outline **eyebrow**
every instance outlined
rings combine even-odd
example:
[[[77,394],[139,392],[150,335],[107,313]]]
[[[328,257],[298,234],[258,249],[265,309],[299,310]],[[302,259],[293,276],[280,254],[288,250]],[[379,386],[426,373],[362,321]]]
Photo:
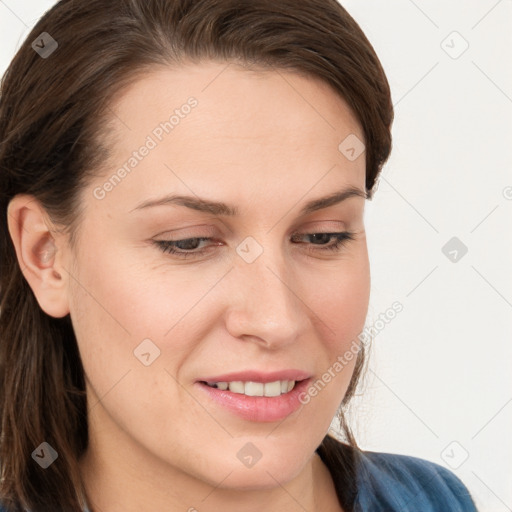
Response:
[[[130,213],[134,211],[156,206],[169,205],[174,205],[183,206],[198,211],[221,216],[239,216],[239,209],[235,206],[231,206],[223,202],[213,201],[195,196],[179,195],[167,195],[161,198],[144,201],[128,212]],[[299,215],[306,215],[315,211],[329,207],[342,202],[351,197],[360,197],[367,199],[367,194],[359,188],[351,186],[349,187],[320,198],[314,199],[306,203],[300,211]]]

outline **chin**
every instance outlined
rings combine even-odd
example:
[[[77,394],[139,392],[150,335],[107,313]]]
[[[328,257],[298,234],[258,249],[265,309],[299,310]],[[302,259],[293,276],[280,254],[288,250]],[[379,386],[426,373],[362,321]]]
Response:
[[[305,467],[315,450],[314,446],[308,451],[304,442],[298,442],[283,447],[281,440],[255,437],[255,439],[245,438],[243,443],[237,442],[235,464],[230,460],[226,461],[225,454],[218,454],[227,462],[224,473],[229,475],[220,487],[243,490],[253,490],[273,488],[280,484],[285,484],[295,478]],[[281,446],[274,446],[281,443]]]
[[[298,475],[303,468],[302,466],[296,467],[289,464],[285,464],[278,469],[275,465],[270,469],[264,466],[258,468],[246,469],[237,469],[232,472],[220,486],[222,488],[236,490],[253,491],[271,489],[280,485],[284,485]]]

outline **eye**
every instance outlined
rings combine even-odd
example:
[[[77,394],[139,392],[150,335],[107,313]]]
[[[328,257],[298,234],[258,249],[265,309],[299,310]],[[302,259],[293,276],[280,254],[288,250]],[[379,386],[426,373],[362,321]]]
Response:
[[[162,252],[172,254],[177,257],[183,259],[201,255],[209,250],[216,245],[221,245],[220,242],[199,249],[201,243],[214,240],[213,238],[207,237],[194,237],[180,240],[153,240],[155,244]],[[303,242],[297,242],[297,238],[299,239],[308,238],[310,242],[304,242],[310,246],[308,250],[317,251],[329,251],[333,252],[340,251],[347,242],[354,239],[354,233],[346,231],[344,232],[314,233],[294,234],[292,238],[293,243],[305,243]],[[329,243],[333,238],[333,242]]]
[[[354,239],[354,233],[346,231],[344,232],[314,233],[298,234],[293,234],[292,239],[299,237],[308,237],[312,241],[312,245],[319,246],[311,250],[330,251],[340,251],[347,242]],[[334,242],[329,244],[329,241],[334,237]]]
[[[172,240],[155,240],[154,242],[163,252],[177,255],[180,257],[184,258],[204,253],[207,249],[197,250],[201,242],[213,240],[211,237],[196,237],[185,239],[170,241]]]

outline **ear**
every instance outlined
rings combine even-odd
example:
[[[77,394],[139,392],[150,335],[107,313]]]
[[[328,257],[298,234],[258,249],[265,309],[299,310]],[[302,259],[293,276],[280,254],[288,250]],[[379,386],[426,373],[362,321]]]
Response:
[[[15,247],[17,258],[22,272],[33,292],[42,310],[50,316],[58,318],[66,316],[69,312],[68,293],[68,285],[69,275],[64,266],[67,249],[66,241],[64,236],[59,236],[57,231],[53,227],[48,215],[40,203],[34,196],[23,194],[17,194],[9,203],[7,211],[8,228]]]

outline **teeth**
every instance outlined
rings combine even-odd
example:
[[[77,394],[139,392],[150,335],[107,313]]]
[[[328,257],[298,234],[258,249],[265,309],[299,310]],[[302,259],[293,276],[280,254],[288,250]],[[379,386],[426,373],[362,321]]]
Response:
[[[222,390],[229,390],[234,393],[240,394],[244,394],[248,396],[257,396],[276,397],[291,391],[294,387],[296,383],[295,381],[286,381],[277,381],[266,383],[261,383],[249,381],[247,382],[238,381],[228,382],[207,382],[207,385]]]
[[[228,386],[229,390],[235,393],[244,394],[245,390],[245,386],[243,382],[239,381],[236,381],[228,383]]]
[[[250,382],[246,382],[245,385],[245,394],[249,396],[264,396],[264,389],[265,385],[262,383]]]
[[[269,383],[265,383],[264,388],[264,396],[270,397],[279,396],[280,396],[281,392],[281,382],[279,381]]]

